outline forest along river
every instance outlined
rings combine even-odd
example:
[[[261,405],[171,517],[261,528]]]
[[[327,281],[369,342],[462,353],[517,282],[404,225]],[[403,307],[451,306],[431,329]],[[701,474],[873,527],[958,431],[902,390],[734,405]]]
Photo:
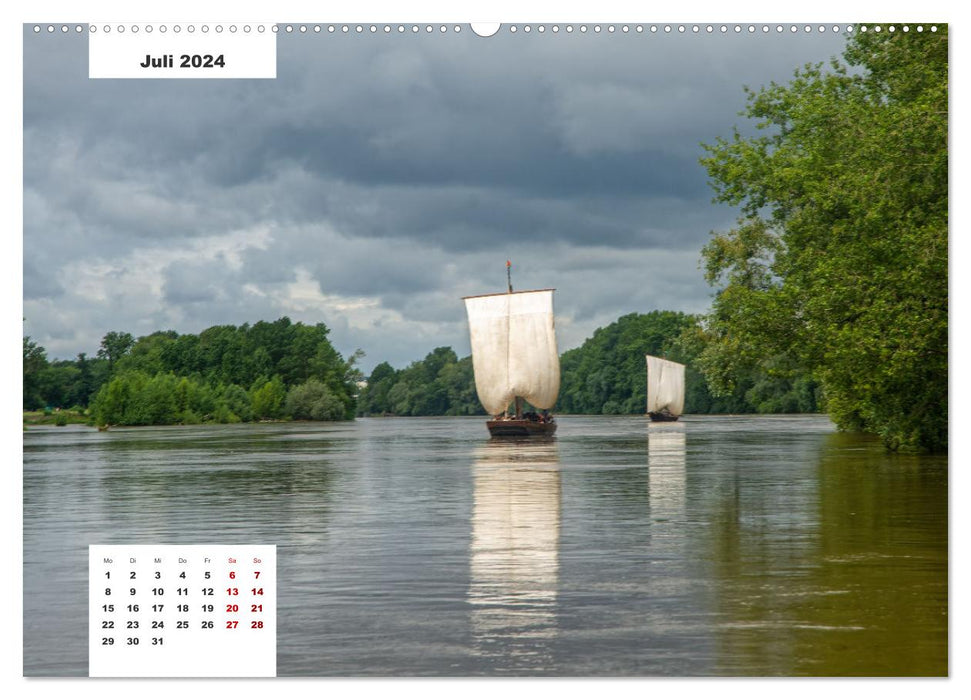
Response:
[[[276,544],[278,548],[278,675],[408,675],[942,675],[947,673],[947,457],[887,455],[873,438],[838,433],[823,416],[687,416],[675,424],[650,424],[645,417],[562,416],[556,439],[530,442],[490,441],[482,418],[374,418],[341,424],[293,423],[115,429],[32,427],[24,433],[24,671],[26,675],[87,675],[87,548],[90,543]]]

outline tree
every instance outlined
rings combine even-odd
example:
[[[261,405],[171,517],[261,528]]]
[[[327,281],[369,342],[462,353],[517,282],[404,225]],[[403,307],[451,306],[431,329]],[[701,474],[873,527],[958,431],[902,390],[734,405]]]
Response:
[[[28,410],[44,407],[45,402],[40,390],[39,379],[41,373],[48,365],[45,349],[28,336],[23,336],[23,409]]]
[[[170,347],[175,344],[178,337],[177,333],[171,331],[158,331],[147,336],[140,337],[137,341],[133,341],[131,334],[124,334],[123,338],[114,338],[107,342],[112,348],[103,354],[99,352],[99,357],[104,357],[111,362],[115,371],[136,370],[152,374],[174,369],[167,365],[166,359],[171,355]],[[126,350],[127,341],[131,341]],[[104,339],[101,346],[105,347]]]
[[[97,352],[97,357],[108,361],[109,373],[113,370],[116,362],[128,353],[135,344],[135,340],[130,333],[111,331],[104,336]]]
[[[103,384],[92,401],[91,408],[97,425],[130,425],[139,424],[142,418],[139,414],[139,406],[144,406],[145,401],[139,401],[139,396],[149,379],[144,373],[136,371],[122,373]]]
[[[399,371],[384,362],[375,367],[358,399],[357,410],[360,415],[378,415],[387,414],[417,416],[440,415],[482,415],[483,411],[476,396],[471,356],[459,360],[451,347],[437,347],[424,358]]]
[[[233,423],[252,420],[253,416],[252,406],[249,394],[241,386],[234,384],[220,385],[215,390],[216,398],[213,413],[213,419],[220,423]]]
[[[397,373],[388,362],[382,362],[375,367],[368,379],[358,398],[358,411],[360,415],[379,415],[391,412],[388,395],[396,380]]]
[[[346,409],[344,405],[330,390],[325,384],[315,378],[310,378],[305,383],[291,388],[287,395],[285,403],[285,413],[295,419],[325,421],[343,420],[346,416]]]
[[[758,121],[756,136],[717,140],[703,160],[718,200],[741,208],[738,227],[715,235],[702,252],[707,278],[718,289],[707,327],[713,339],[701,357],[710,383],[724,393],[754,367],[783,376],[794,371],[808,372],[822,384],[827,409],[840,428],[875,432],[893,449],[945,450],[947,443],[947,389],[948,65],[947,26],[923,33],[858,32],[848,41],[843,64],[834,59],[828,72],[816,64],[797,71],[792,82],[748,92],[747,116]]]
[[[475,386],[473,367],[471,355],[451,364],[445,365],[439,373],[438,380],[446,390],[448,404],[447,415],[484,415],[484,409],[479,402]]]
[[[275,376],[268,380],[264,378],[256,380],[250,392],[253,415],[255,419],[278,419],[283,417],[283,405],[287,394],[285,386],[279,376]]]
[[[107,372],[107,363],[103,360],[96,359],[92,360],[87,357],[86,353],[79,353],[74,363],[79,372],[78,376],[74,402],[82,406],[88,406],[94,395],[105,380]]]
[[[47,406],[67,408],[78,404],[78,388],[81,372],[71,361],[55,361],[43,369],[38,376],[38,388]]]

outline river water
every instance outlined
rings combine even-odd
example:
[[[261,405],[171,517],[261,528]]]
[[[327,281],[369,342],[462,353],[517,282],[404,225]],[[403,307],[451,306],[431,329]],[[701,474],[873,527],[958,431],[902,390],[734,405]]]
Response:
[[[490,441],[482,418],[373,418],[342,424],[296,423],[116,429],[103,433],[85,427],[33,427],[24,433],[24,675],[87,675],[87,557],[89,544],[276,544],[278,556],[278,676],[801,676],[946,675],[948,671],[948,486],[946,457],[888,455],[872,437],[839,434],[823,416],[689,416],[674,424],[651,424],[643,417],[561,416],[557,438],[547,441]]]

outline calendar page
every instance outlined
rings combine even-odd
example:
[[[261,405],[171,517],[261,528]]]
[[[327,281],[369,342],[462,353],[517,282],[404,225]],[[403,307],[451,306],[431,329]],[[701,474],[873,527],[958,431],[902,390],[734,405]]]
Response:
[[[669,7],[608,1],[538,12],[524,3],[301,7],[250,2],[226,15],[164,5],[95,13],[71,4],[61,16],[30,4],[17,30],[22,46],[22,161],[22,260],[11,254],[11,298],[22,295],[22,544],[22,668],[26,687],[59,690],[43,678],[73,678],[98,692],[147,679],[239,679],[271,696],[284,678],[342,678],[946,676],[949,672],[947,415],[949,104],[949,13],[889,0],[863,23],[847,6]],[[150,687],[177,696],[177,683]]]
[[[92,545],[89,549],[89,675],[113,677],[229,677],[274,676],[276,667],[276,552],[274,546],[144,545]]]

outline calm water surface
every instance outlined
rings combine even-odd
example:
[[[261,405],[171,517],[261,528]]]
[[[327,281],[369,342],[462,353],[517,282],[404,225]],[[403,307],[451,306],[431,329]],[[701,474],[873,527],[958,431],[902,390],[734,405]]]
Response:
[[[278,675],[326,676],[451,675],[676,675],[947,675],[947,458],[888,455],[870,438],[839,434],[823,416],[688,417],[675,424],[651,424],[643,417],[563,417],[553,441],[490,442],[482,418],[362,419],[346,424],[303,423],[119,429],[104,433],[82,427],[32,428],[24,434],[24,671],[26,675],[87,675],[87,545],[94,543],[258,543],[278,546]]]

